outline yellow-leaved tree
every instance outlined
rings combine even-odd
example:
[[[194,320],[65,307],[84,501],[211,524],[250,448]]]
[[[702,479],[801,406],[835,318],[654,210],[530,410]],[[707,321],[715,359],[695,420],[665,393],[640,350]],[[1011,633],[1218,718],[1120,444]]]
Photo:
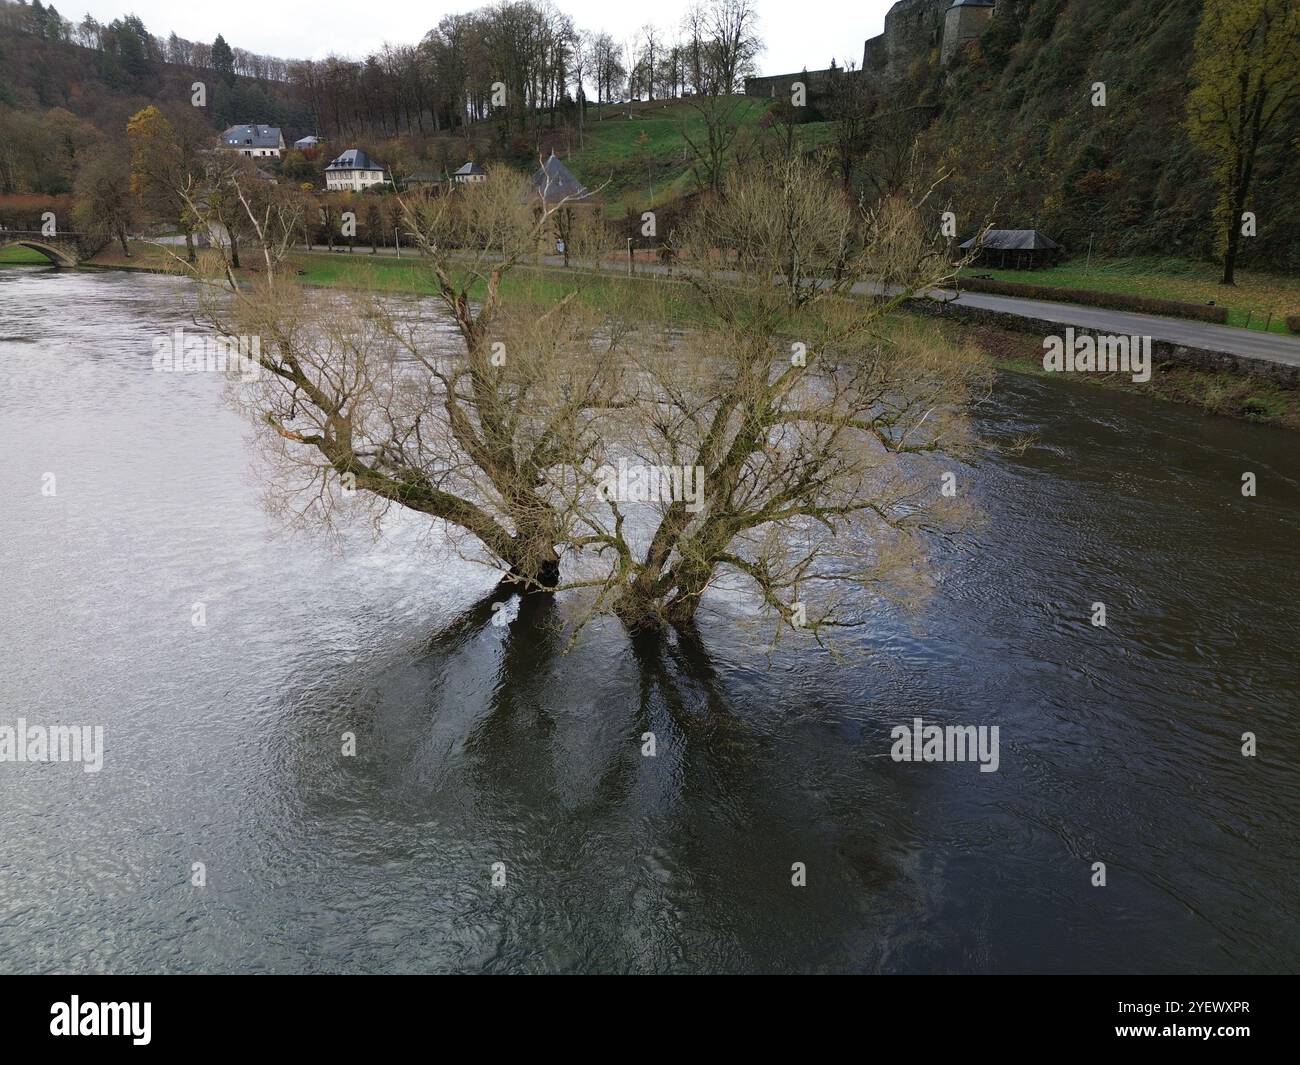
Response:
[[[1187,100],[1188,129],[1194,145],[1212,160],[1220,193],[1216,214],[1224,267],[1222,284],[1232,284],[1241,238],[1249,226],[1244,216],[1260,149],[1268,147],[1287,124],[1287,118],[1300,103],[1300,4],[1295,0],[1207,0],[1197,34],[1192,75],[1195,84]]]
[[[127,137],[130,148],[130,171],[131,189],[146,212],[159,220],[175,225],[185,236],[189,263],[195,261],[193,235],[196,222],[182,191],[189,188],[200,169],[200,152],[216,139],[198,118],[174,109],[169,116],[152,104],[132,115],[127,126]]]

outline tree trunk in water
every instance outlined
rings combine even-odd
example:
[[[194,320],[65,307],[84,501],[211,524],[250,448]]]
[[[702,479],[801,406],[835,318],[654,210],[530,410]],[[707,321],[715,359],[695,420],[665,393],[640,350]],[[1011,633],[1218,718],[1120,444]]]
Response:
[[[513,542],[511,557],[507,558],[510,579],[524,582],[528,591],[549,591],[555,589],[560,581],[560,558],[552,544],[536,539],[531,540],[517,537]]]
[[[665,619],[658,603],[641,589],[634,585],[626,588],[621,592],[613,607],[613,612],[627,630],[633,633],[652,631],[663,628]]]
[[[694,564],[683,560],[677,567],[675,578],[675,588],[666,606],[665,611],[668,621],[676,627],[691,625],[703,595],[713,574],[713,567],[705,563]]]

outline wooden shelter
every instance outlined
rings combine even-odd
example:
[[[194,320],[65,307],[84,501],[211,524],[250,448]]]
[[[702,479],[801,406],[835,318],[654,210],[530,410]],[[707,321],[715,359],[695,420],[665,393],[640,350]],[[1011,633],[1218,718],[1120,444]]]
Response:
[[[1012,269],[1031,269],[1053,265],[1059,261],[1063,250],[1061,245],[1037,230],[996,230],[990,230],[980,238],[972,238],[959,245],[961,252],[976,250],[975,264],[981,266]]]

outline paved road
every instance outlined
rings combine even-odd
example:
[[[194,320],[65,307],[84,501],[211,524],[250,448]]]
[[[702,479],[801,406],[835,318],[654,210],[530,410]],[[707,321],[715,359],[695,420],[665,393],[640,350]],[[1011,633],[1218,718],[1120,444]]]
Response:
[[[1137,335],[1203,349],[1234,354],[1300,368],[1300,337],[1242,329],[1236,327],[1102,308],[1013,297],[966,292],[957,296],[956,303],[965,306],[1055,322],[1117,335]],[[658,264],[638,261],[635,268],[637,275],[670,273],[667,268]],[[563,268],[563,262],[559,255],[542,257],[542,265]],[[615,273],[626,273],[626,263],[609,263],[600,267]],[[858,285],[853,291],[863,294],[873,291],[869,285]],[[952,298],[953,291],[936,290],[935,297]],[[353,254],[369,254],[370,248],[359,249]],[[393,250],[385,248],[379,253],[392,255]]]
[[[959,295],[957,302],[962,305],[1093,329],[1119,335],[1148,335],[1152,338],[1203,349],[1229,353],[1300,367],[1300,337],[1249,330],[1229,326],[1072,304],[967,292]]]
[[[1089,306],[969,292],[957,294],[950,290],[935,290],[934,297],[954,300],[960,305],[1091,329],[1115,335],[1137,335],[1203,349],[1233,354],[1300,367],[1300,336],[1252,331],[1230,326]],[[664,273],[666,269],[655,264],[637,263],[637,273]],[[860,295],[880,291],[878,287],[863,284],[853,288]],[[546,265],[563,266],[559,256],[547,256]]]

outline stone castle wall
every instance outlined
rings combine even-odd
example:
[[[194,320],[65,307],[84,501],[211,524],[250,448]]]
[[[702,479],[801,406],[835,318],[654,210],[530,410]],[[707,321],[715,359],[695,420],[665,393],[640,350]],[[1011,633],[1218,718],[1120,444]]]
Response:
[[[989,24],[994,8],[985,6],[963,6],[951,8],[946,12],[941,59],[942,65],[947,65],[957,50],[967,43],[980,37]]]
[[[884,31],[879,37],[868,40],[864,47],[863,70],[880,77],[899,76],[915,58],[923,57],[941,44],[946,10],[951,6],[952,0],[900,0],[893,5],[885,16]]]
[[[780,75],[751,78],[745,79],[745,94],[751,96],[777,97],[782,96],[788,99],[792,91],[792,85],[796,82],[803,82],[810,97],[823,94],[827,89],[832,78],[844,74],[840,69],[828,70],[804,71]]]
[[[883,34],[865,41],[861,69],[863,76],[876,81],[882,81],[902,75],[914,60],[928,56],[935,49],[942,48],[945,63],[959,44],[978,35],[987,24],[992,8],[975,8],[956,12],[958,18],[954,22],[964,35],[959,43],[945,41],[945,20],[953,0],[898,0],[885,15]],[[802,80],[807,84],[810,96],[824,90],[829,78],[838,71],[818,70],[781,75],[746,79],[745,86],[746,95],[771,96],[789,94],[791,82]]]

